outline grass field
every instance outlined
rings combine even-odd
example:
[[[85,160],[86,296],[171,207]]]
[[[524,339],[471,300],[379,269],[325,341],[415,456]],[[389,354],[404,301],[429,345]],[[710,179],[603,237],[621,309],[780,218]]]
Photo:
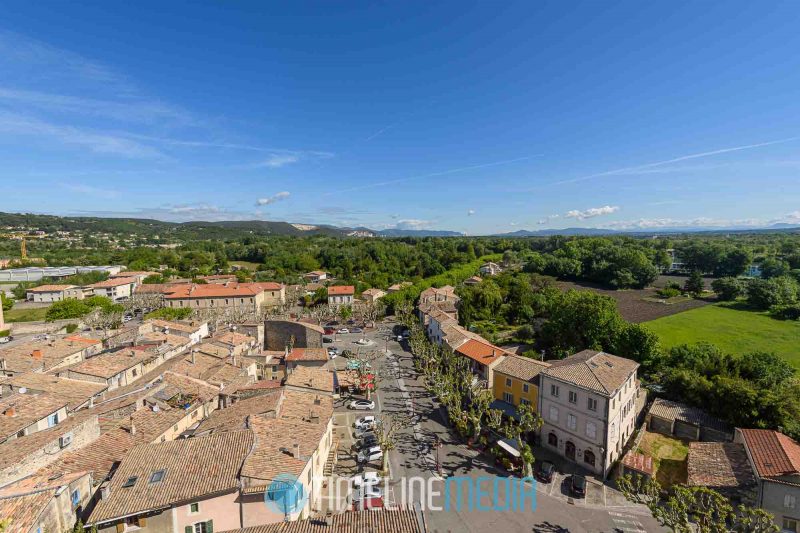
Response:
[[[243,261],[231,261],[230,264],[232,265],[236,265],[242,268],[252,271],[257,271],[261,265],[259,263]]]
[[[4,318],[6,322],[20,322],[41,321],[45,320],[46,313],[48,308],[43,306],[42,308],[24,309],[12,309],[4,312]]]
[[[664,346],[668,348],[680,344],[706,341],[716,345],[724,351],[738,354],[756,351],[774,352],[783,357],[799,370],[800,368],[800,321],[785,321],[773,319],[765,313],[738,309],[733,306],[718,304],[707,306],[660,318],[646,323],[649,328],[659,335]]]

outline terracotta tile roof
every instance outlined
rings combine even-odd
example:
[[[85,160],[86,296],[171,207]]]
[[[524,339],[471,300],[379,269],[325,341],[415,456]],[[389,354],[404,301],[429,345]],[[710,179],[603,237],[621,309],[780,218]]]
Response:
[[[26,394],[14,393],[0,400],[0,441],[13,436],[18,432],[56,412],[68,404],[65,400],[50,393]]]
[[[465,342],[455,349],[456,352],[484,365],[490,365],[498,361],[507,354],[504,350],[485,341],[479,341],[474,339],[470,339]]]
[[[334,410],[332,397],[310,392],[290,390],[283,390],[283,400],[280,405],[279,418],[289,420],[289,419],[310,422],[318,417],[325,424],[333,415]]]
[[[52,393],[66,402],[69,410],[73,410],[87,402],[91,397],[96,396],[106,389],[108,385],[79,380],[60,378],[53,375],[34,372],[11,377],[5,383],[17,390],[22,386],[32,392],[38,391]]]
[[[327,362],[329,358],[326,348],[294,348],[286,357],[286,361],[320,361]]]
[[[518,379],[529,382],[533,382],[543,370],[551,366],[549,363],[543,362],[527,357],[509,354],[494,368],[494,372],[499,372]]]
[[[146,277],[152,275],[157,275],[159,272],[147,271],[132,271],[124,270],[116,274],[109,275],[109,278],[131,277],[138,276],[144,276]]]
[[[326,420],[312,423],[289,419],[273,419],[253,418],[250,424],[256,438],[256,447],[246,459],[242,468],[242,476],[248,478],[246,485],[251,488],[265,487],[279,474],[291,474],[297,476],[302,472],[327,431],[328,425]],[[299,457],[294,457],[295,445],[299,445]]]
[[[32,475],[4,486],[0,490],[0,498],[5,498],[24,495],[33,492],[46,491],[50,489],[54,490],[62,486],[67,485],[90,473],[88,472],[74,472],[55,477],[44,472],[40,471]]]
[[[383,290],[376,288],[371,288],[363,291],[362,294],[363,295],[371,296],[376,297],[380,297],[386,294]]]
[[[206,495],[235,490],[239,488],[238,473],[243,461],[253,446],[254,440],[252,431],[240,431],[134,447],[120,465],[109,485],[110,493],[107,499],[99,500],[87,523],[95,524],[148,510],[168,507],[175,503],[199,498]],[[150,483],[153,473],[164,470],[163,480]],[[132,487],[122,487],[132,477],[137,477]]]
[[[741,429],[744,440],[759,476],[763,478],[800,475],[800,445],[789,437],[777,431],[761,429]]]
[[[119,277],[117,278],[110,278],[106,280],[96,283],[88,285],[88,287],[93,288],[107,288],[138,283],[136,278],[130,277]]]
[[[5,533],[27,533],[34,528],[41,514],[54,496],[55,489],[40,492],[28,494],[22,496],[5,498],[0,499],[0,514],[3,518],[12,520],[9,527],[5,529]]]
[[[274,282],[254,282],[251,284],[259,286],[266,291],[277,291],[281,290],[284,286],[280,283]]]
[[[249,298],[261,293],[265,290],[259,283],[235,283],[234,282],[222,284],[174,284],[165,291],[165,299],[209,298]]]
[[[607,396],[611,396],[626,382],[640,365],[634,361],[595,350],[585,350],[558,361],[552,361],[549,369],[545,370],[541,373],[552,377]]]
[[[390,532],[395,533],[423,533],[416,513],[410,509],[389,510],[384,508],[377,510],[351,511],[333,515],[328,518],[330,525],[325,522],[324,518],[318,517],[288,522],[281,522],[229,531],[223,533],[368,533]]]
[[[306,276],[319,276],[328,274],[324,271],[323,271],[315,270],[317,271],[312,271],[305,274],[303,275]]]
[[[230,348],[214,344],[207,340],[206,341],[194,346],[193,349],[200,353],[220,359],[224,359],[230,356]]]
[[[440,288],[430,287],[424,290],[420,294],[420,301],[425,301],[431,299],[436,299],[436,297],[442,297],[448,299],[453,298],[457,298],[454,287],[447,285]]]
[[[163,284],[141,284],[135,289],[135,293],[148,294],[165,294],[175,290],[175,287],[180,285],[187,286],[189,283],[165,283]]]
[[[630,450],[623,458],[622,463],[627,467],[651,476],[655,473],[653,458],[650,456]]]
[[[244,344],[256,342],[256,338],[245,334],[228,331],[229,332],[220,333],[214,336],[209,340],[212,342],[222,344],[229,346],[238,346]]]
[[[731,487],[753,487],[756,483],[756,479],[750,464],[743,444],[733,443],[707,442],[690,442],[689,447],[687,465],[688,475],[687,484],[691,486],[707,486],[712,488]]]
[[[285,386],[291,386],[300,388],[318,390],[332,393],[334,384],[333,373],[324,368],[307,366],[297,366],[286,379]]]
[[[67,289],[75,287],[74,285],[63,285],[54,284],[50,285],[43,285],[27,289],[27,292],[32,292],[36,293],[43,292],[62,292]]]
[[[706,427],[721,431],[730,431],[730,427],[722,421],[712,416],[705,411],[701,409],[677,402],[661,398],[656,398],[650,407],[649,414],[661,418],[672,421],[677,420],[701,427]]]
[[[0,359],[5,360],[7,370],[18,373],[50,369],[63,363],[64,359],[81,352],[90,346],[102,344],[100,340],[83,338],[78,336],[29,342],[9,347],[0,348]],[[41,350],[42,359],[37,359],[32,356],[35,350]]]
[[[44,430],[19,438],[7,441],[0,445],[0,470],[4,470],[16,464],[21,463],[31,454],[44,448],[50,444],[59,441],[60,437],[72,431],[85,423],[94,417],[87,415],[75,415],[69,417],[63,422],[51,428]]]
[[[89,358],[70,366],[65,369],[78,374],[109,379],[123,371],[136,366],[155,357],[154,354],[146,350],[124,349],[114,352],[103,353]]]
[[[264,390],[277,389],[282,387],[280,380],[262,380],[243,386],[239,387],[238,391],[255,391]]]
[[[195,434],[216,433],[246,429],[246,422],[248,418],[252,419],[259,416],[270,417],[275,417],[283,398],[281,389],[274,389],[268,393],[237,401],[232,405],[224,409],[218,409],[212,412],[196,429]]]
[[[55,473],[62,472],[66,473],[88,471],[92,472],[94,479],[98,481],[107,478],[114,466],[123,460],[133,446],[137,444],[137,437],[131,435],[127,429],[115,428],[100,435],[100,437],[87,445],[63,455],[55,462],[47,467],[45,471]]]
[[[354,286],[329,286],[328,289],[328,296],[341,295],[352,295],[356,292]]]

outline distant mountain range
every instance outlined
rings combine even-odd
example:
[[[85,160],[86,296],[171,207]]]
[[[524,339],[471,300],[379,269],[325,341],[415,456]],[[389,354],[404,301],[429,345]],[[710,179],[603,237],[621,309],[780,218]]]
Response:
[[[454,237],[465,236],[463,232],[420,229],[392,229],[374,230],[364,227],[351,228],[322,225],[257,220],[245,221],[224,221],[212,222],[198,221],[178,223],[151,219],[96,217],[80,217],[10,213],[0,213],[0,227],[19,227],[34,228],[50,232],[59,231],[91,231],[100,233],[131,234],[168,239],[188,240],[199,239],[233,239],[248,235],[267,236],[290,236],[319,235],[361,237]],[[624,234],[642,236],[672,233],[793,232],[800,231],[800,227],[792,224],[778,223],[762,228],[740,227],[721,228],[717,227],[669,227],[646,229],[614,230],[610,229],[573,227],[560,229],[524,230],[491,235],[499,237],[547,237],[555,235],[576,236],[591,236]]]

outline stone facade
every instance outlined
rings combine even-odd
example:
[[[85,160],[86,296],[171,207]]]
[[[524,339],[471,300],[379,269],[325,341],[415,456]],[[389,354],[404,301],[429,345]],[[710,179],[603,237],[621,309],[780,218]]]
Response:
[[[322,347],[322,339],[323,333],[319,327],[301,322],[296,322],[284,320],[269,320],[264,323],[264,349],[272,351],[283,351],[290,342],[290,338],[294,337],[294,346],[301,348],[318,348]]]

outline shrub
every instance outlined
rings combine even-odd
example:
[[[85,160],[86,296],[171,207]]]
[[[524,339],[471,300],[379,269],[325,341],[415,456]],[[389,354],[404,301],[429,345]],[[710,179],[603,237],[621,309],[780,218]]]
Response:
[[[10,329],[5,329],[7,330],[0,330],[0,337],[8,337],[10,334]]]
[[[145,319],[181,320],[187,318],[192,314],[192,310],[189,308],[161,308],[145,315]]]
[[[770,315],[777,319],[786,320],[800,320],[800,303],[796,303],[794,304],[774,306],[770,311]]]
[[[724,301],[731,301],[736,299],[743,294],[744,288],[741,281],[732,277],[726,277],[717,279],[712,282],[712,288],[717,295],[718,299]]]
[[[666,299],[672,298],[678,296],[682,294],[681,290],[673,287],[666,287],[657,291],[659,296]]]
[[[73,333],[78,329],[78,325],[73,323],[69,323],[71,324],[67,324],[65,329],[67,334],[71,334]]]

